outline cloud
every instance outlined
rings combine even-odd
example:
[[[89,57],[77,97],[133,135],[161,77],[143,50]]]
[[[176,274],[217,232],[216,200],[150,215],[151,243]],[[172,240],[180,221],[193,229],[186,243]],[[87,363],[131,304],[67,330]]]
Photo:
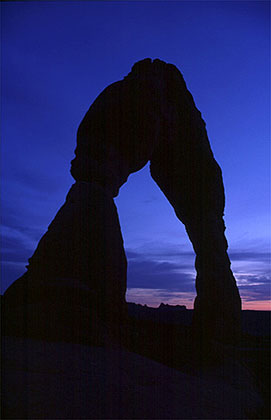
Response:
[[[2,295],[8,287],[17,279],[22,275],[23,275],[26,270],[25,268],[25,264],[20,262],[15,262],[9,263],[11,262],[3,262],[1,265],[1,276],[0,291]]]
[[[235,275],[241,296],[244,301],[263,301],[270,299],[271,286],[270,288],[271,283],[270,274],[266,273],[263,275],[259,275],[247,273],[242,274],[235,274]]]
[[[175,255],[167,255],[167,253],[163,254],[160,249],[158,255],[153,249],[148,255],[145,251],[143,254],[133,250],[127,250],[126,254],[128,261],[128,287],[140,289],[163,289],[181,292],[193,292],[195,288],[194,285],[194,281],[195,275],[193,269],[193,265],[186,259],[184,255],[176,261],[172,262],[170,257],[175,257]],[[179,257],[182,254],[178,254]]]
[[[25,219],[27,215],[20,214],[23,220],[21,222],[20,218],[11,212],[6,212],[2,219],[1,230],[2,228],[2,247],[7,245],[10,241],[10,234],[13,237],[18,237],[23,238],[28,241],[37,242],[41,237],[45,230],[43,226],[31,226],[30,222],[28,226]],[[29,221],[31,218],[29,214]]]
[[[155,289],[165,288],[168,290],[177,290],[182,291],[187,290],[191,291],[194,287],[193,282],[194,282],[193,275],[187,271],[192,268],[188,265],[179,265],[170,263],[158,262],[150,260],[138,260],[128,262],[128,283],[130,287],[143,288],[157,288]]]
[[[27,232],[26,228],[26,232],[22,229],[13,228],[8,226],[3,225],[1,226],[2,234],[2,240],[1,242],[3,251],[12,251],[16,250],[16,254],[17,254],[19,250],[23,248],[27,250],[27,251],[32,250],[34,245],[35,247],[35,242]]]
[[[234,272],[243,302],[266,301],[270,299],[271,289],[270,253],[266,251],[263,246],[262,251],[259,249],[240,250],[239,252],[231,252],[230,255]]]
[[[126,252],[126,256],[128,260],[136,259],[140,258],[140,254],[139,253],[129,249],[126,249],[125,252]]]
[[[24,188],[32,190],[35,192],[35,196],[40,197],[49,196],[57,194],[61,194],[63,188],[63,184],[59,181],[60,176],[58,174],[58,182],[56,182],[56,176],[54,172],[42,170],[42,171],[37,168],[30,168],[26,169],[22,169],[13,174],[12,181]],[[69,169],[67,164],[67,174],[66,178],[70,177],[69,176]],[[61,176],[61,181],[63,180],[64,176]]]
[[[234,251],[229,253],[229,254],[231,261],[256,261],[264,263],[270,263],[271,259],[271,257],[270,252],[247,251],[243,251],[237,252],[238,251]]]
[[[184,297],[178,294],[188,293],[191,301],[195,294],[195,280],[196,274],[193,268],[194,253],[190,251],[185,251],[185,248],[178,250],[174,247],[164,244],[164,248],[160,247],[155,249],[153,245],[149,251],[145,245],[144,251],[127,249],[128,267],[128,279],[129,297],[134,297],[140,304],[140,292],[142,295],[141,303],[147,303],[148,298],[152,306],[157,306],[159,300],[165,302],[169,303],[168,299],[178,301]],[[266,252],[255,252],[244,250],[245,251],[232,252],[232,259],[235,263],[239,263],[238,268],[234,272],[242,299],[246,302],[259,301],[267,301],[270,297],[270,285],[269,254]]]
[[[178,243],[175,244],[162,241],[157,242],[154,241],[145,243],[141,246],[135,249],[126,249],[126,254],[129,259],[139,259],[141,260],[145,258],[150,259],[156,261],[172,261],[178,264],[180,260],[185,259],[190,266],[194,266],[195,253],[192,248],[192,246],[188,241],[184,244]]]
[[[29,259],[33,253],[36,245],[36,242],[33,238],[31,234],[33,232],[24,231],[24,229],[17,229],[12,227],[6,226],[1,226],[2,233],[1,244],[1,293],[3,293],[7,287],[21,275],[25,272],[25,267],[27,264]]]

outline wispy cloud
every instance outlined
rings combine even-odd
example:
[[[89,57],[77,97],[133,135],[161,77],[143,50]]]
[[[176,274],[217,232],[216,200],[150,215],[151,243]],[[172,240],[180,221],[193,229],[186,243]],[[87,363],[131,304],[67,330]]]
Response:
[[[194,278],[195,276],[192,261],[187,260],[186,255],[178,254],[179,259],[177,259],[175,255],[167,255],[168,250],[164,255],[161,250],[157,254],[153,249],[148,255],[146,251],[142,254],[133,250],[127,250],[128,266],[128,287],[132,288],[149,289],[165,289],[169,291],[184,292],[194,292]],[[175,257],[173,263],[171,258]]]
[[[271,286],[271,282],[270,275],[266,274],[267,275],[260,275],[258,276],[254,274],[250,274],[246,273],[247,274],[236,274],[237,283],[242,297],[246,301],[253,301],[258,300],[265,301],[270,299]]]
[[[29,259],[33,253],[37,242],[33,238],[33,231],[21,228],[18,229],[14,227],[6,226],[1,226],[2,233],[1,242],[1,293],[3,293],[7,287],[21,275],[25,272],[25,267]]]
[[[246,261],[252,262],[257,261],[263,263],[269,263],[270,265],[271,260],[271,256],[270,252],[247,251],[242,251],[236,252],[238,251],[234,251],[229,254],[231,261]]]
[[[195,281],[196,273],[194,269],[194,253],[184,248],[177,249],[166,245],[164,248],[159,247],[155,248],[140,250],[127,249],[128,267],[128,297],[138,303],[145,303],[153,306],[157,306],[162,302],[166,303],[175,302],[174,304],[182,304],[186,300],[189,308],[195,296]],[[243,250],[239,250],[231,253],[231,258],[237,268],[234,272],[243,302],[243,306],[253,302],[267,302],[270,297],[270,277],[269,252],[262,252]]]

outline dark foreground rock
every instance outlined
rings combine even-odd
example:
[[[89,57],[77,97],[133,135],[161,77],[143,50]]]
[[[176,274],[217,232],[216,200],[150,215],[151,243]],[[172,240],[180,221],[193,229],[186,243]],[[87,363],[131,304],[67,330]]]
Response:
[[[116,348],[107,348],[59,342],[46,343],[42,341],[24,338],[3,337],[3,370],[2,374],[3,396],[3,418],[38,419],[131,419],[235,419],[260,418],[263,402],[257,390],[252,384],[250,376],[246,369],[240,365],[227,365],[186,373],[174,369],[124,349]]]
[[[70,324],[66,326],[67,335],[49,337],[46,331],[35,337],[15,336],[16,329],[7,330],[2,342],[2,386],[3,418],[31,419],[36,418],[56,419],[85,418],[126,418],[146,418],[214,419],[227,418],[266,419],[270,418],[269,404],[270,400],[270,353],[268,337],[241,335],[238,346],[226,346],[218,342],[210,341],[203,342],[194,337],[191,328],[180,321],[170,323],[167,313],[157,319],[155,309],[134,305],[129,305],[130,316],[120,332],[109,331],[106,324],[97,323],[95,331],[91,330],[91,334],[83,338],[73,332],[69,333]],[[44,308],[44,318],[50,313],[50,308]],[[180,315],[190,311],[177,309]],[[69,341],[71,337],[78,339],[77,343]]]

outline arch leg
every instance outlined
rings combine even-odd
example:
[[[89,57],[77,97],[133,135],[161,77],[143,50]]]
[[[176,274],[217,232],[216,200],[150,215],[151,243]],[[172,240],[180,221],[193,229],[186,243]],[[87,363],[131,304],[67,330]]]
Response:
[[[174,139],[170,138],[156,149],[151,160],[151,175],[173,207],[178,218],[183,222],[196,254],[195,266],[197,271],[196,288],[197,295],[194,305],[194,318],[193,325],[199,334],[212,336],[224,341],[235,339],[240,334],[241,326],[241,301],[235,279],[230,267],[230,262],[227,252],[228,246],[224,231],[225,227],[223,218],[224,204],[224,189],[221,171],[212,154],[203,121],[193,117],[188,125],[183,124],[183,130],[184,134]]]
[[[126,272],[127,266],[123,243],[116,207],[113,200],[99,184],[82,182],[77,182],[71,188],[64,204],[60,209],[45,234],[41,239],[33,255],[29,260],[29,264],[27,272],[10,286],[4,294],[4,302],[5,324],[7,334],[38,337],[45,339],[62,339],[76,342],[80,342],[95,339],[95,333],[99,335],[96,341],[102,341],[104,332],[102,325],[109,331],[114,329],[121,328],[121,323],[125,322],[126,310],[125,294],[126,290]]]

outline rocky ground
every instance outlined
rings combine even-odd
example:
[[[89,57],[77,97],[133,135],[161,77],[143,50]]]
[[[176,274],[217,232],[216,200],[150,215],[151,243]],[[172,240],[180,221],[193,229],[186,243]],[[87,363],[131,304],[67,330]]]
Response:
[[[82,418],[127,419],[270,419],[269,402],[269,370],[270,357],[269,340],[267,336],[243,335],[238,346],[227,346],[217,343],[202,343],[193,339],[189,326],[182,323],[168,322],[171,317],[164,308],[164,317],[160,314],[159,319],[145,319],[148,308],[131,306],[128,327],[123,332],[121,342],[107,338],[101,343],[72,343],[54,340],[50,342],[31,338],[6,336],[2,338],[2,362],[3,418],[38,419],[78,419]],[[182,317],[189,317],[189,314],[183,311]],[[159,311],[151,311],[156,318]]]
[[[270,312],[246,311],[242,313],[243,328],[244,332],[237,345],[223,345],[217,342],[211,342],[205,343],[194,340],[191,334],[190,324],[192,317],[192,311],[183,310],[175,311],[163,309],[163,311],[156,310],[148,312],[148,308],[141,310],[138,305],[130,308],[130,313],[134,313],[130,318],[131,325],[130,329],[136,337],[130,345],[136,352],[156,360],[164,364],[189,374],[207,377],[211,376],[223,381],[228,382],[240,389],[244,388],[249,384],[257,391],[262,399],[262,405],[256,413],[247,414],[249,418],[270,419]]]

